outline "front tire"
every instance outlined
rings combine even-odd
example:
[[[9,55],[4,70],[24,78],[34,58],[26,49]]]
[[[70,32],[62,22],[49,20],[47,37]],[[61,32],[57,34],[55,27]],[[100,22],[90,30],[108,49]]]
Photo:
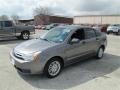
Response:
[[[53,78],[59,75],[62,69],[62,64],[60,59],[58,58],[52,58],[52,60],[51,58],[49,62],[48,60],[48,62],[45,66],[44,70],[44,74],[49,78]]]
[[[21,38],[24,40],[28,40],[30,36],[29,37],[29,32],[24,32],[21,34]]]
[[[102,47],[100,47],[97,52],[96,58],[99,59],[103,58],[104,52],[104,48]]]
[[[117,35],[120,35],[120,31],[119,29]]]
[[[109,32],[106,34],[110,35],[108,34],[113,34],[113,31],[107,31]]]

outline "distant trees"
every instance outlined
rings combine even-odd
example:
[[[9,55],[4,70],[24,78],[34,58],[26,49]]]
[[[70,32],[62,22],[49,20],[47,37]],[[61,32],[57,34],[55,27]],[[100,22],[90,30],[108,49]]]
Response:
[[[36,7],[34,10],[34,15],[52,15],[53,14],[51,9],[49,7],[45,7],[39,6],[40,7]]]
[[[49,22],[47,21],[49,21],[47,17],[48,16],[54,15],[53,14],[52,10],[48,7],[44,7],[40,6],[38,7],[37,7],[33,10],[34,16],[41,16],[43,17],[39,19],[41,19],[41,21],[46,22],[49,24]],[[36,19],[35,18],[35,20],[36,20]],[[44,23],[43,22],[43,24],[44,24]]]
[[[10,19],[9,16],[5,15],[1,15],[0,18],[1,21],[9,20]]]
[[[19,22],[20,17],[17,15],[12,15],[11,18],[15,24],[18,24]]]
[[[17,15],[13,15],[10,17],[6,15],[1,15],[0,18],[1,21],[10,20],[12,20],[16,23],[18,23],[18,20],[21,18]]]

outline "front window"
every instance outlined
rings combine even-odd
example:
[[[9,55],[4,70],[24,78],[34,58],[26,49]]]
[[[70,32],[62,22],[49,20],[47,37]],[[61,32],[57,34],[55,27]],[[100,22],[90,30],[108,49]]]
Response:
[[[66,39],[69,34],[71,30],[70,28],[64,27],[58,27],[51,29],[47,34],[42,37],[41,38],[41,39],[49,41],[56,42],[57,43],[58,42],[62,42]]]
[[[75,31],[71,37],[71,40],[75,38],[80,40],[84,40],[85,36],[84,33],[84,29],[77,29],[79,30]]]

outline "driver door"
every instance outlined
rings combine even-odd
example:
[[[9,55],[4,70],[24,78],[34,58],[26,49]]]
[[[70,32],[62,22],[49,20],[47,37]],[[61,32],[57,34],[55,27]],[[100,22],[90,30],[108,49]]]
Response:
[[[79,35],[80,36],[76,36],[81,40],[77,43],[73,43],[73,44],[68,43],[66,48],[65,52],[67,56],[67,61],[70,61],[77,58],[82,56],[85,55],[86,51],[86,46],[84,42],[84,30],[83,29],[79,29],[77,30],[72,34],[71,39],[73,38],[75,37],[73,37],[75,33],[80,33],[75,35]],[[79,30],[81,32],[76,32]]]

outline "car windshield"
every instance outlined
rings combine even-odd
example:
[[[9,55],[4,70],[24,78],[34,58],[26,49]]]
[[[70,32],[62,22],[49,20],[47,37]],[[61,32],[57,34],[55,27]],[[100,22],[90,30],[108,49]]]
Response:
[[[58,43],[62,42],[66,39],[69,34],[71,30],[70,28],[62,27],[58,27],[51,29],[48,33],[41,37],[41,39],[48,41],[50,41]]]
[[[119,24],[115,24],[112,26],[120,26]]]

